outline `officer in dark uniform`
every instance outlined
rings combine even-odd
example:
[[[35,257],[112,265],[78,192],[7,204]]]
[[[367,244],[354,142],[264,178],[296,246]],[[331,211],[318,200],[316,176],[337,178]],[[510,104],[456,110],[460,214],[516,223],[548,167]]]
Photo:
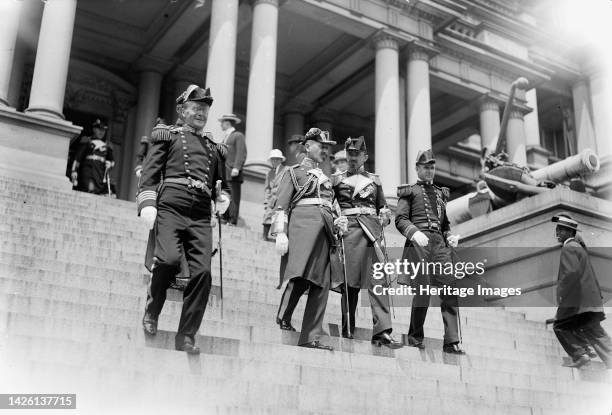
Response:
[[[114,166],[114,158],[111,146],[107,143],[106,134],[108,127],[99,118],[92,125],[92,136],[87,136],[82,138],[74,159],[72,167],[71,176],[75,190],[97,194],[103,194],[108,192],[107,175],[108,171]]]
[[[288,167],[281,180],[274,209],[276,213],[272,223],[271,233],[276,236],[276,249],[282,255],[280,271],[284,281],[288,281],[278,312],[281,328],[293,330],[290,323],[291,315],[301,295],[308,289],[309,292],[298,345],[305,347],[332,350],[329,346],[322,345],[318,340],[318,336],[323,333],[322,325],[330,288],[339,285],[340,281],[332,282],[331,263],[332,248],[336,243],[335,228],[340,222],[335,223],[332,211],[333,191],[330,179],[317,166],[323,159],[324,147],[335,144],[326,133],[317,128],[311,128],[305,137],[306,156],[299,165]]]
[[[449,189],[432,184],[435,174],[435,160],[432,150],[418,152],[416,163],[416,169],[419,180],[413,185],[402,185],[398,187],[398,202],[395,223],[398,230],[407,238],[402,258],[412,262],[439,263],[448,263],[452,261],[451,247],[457,247],[458,237],[450,234],[450,224],[445,211],[449,196]],[[398,283],[412,285],[416,290],[416,294],[413,298],[410,326],[408,336],[409,345],[423,349],[424,332],[423,328],[430,300],[429,295],[421,295],[418,287],[427,285],[441,287],[455,283],[455,278],[451,275],[431,275],[422,272],[409,281],[398,278]],[[458,311],[458,301],[456,296],[441,295],[441,308],[445,331],[443,351],[452,354],[465,354],[460,347]],[[399,277],[406,277],[405,273]]]
[[[342,303],[342,337],[353,338],[355,326],[355,314],[360,289],[367,289],[369,296],[373,319],[373,330],[372,343],[379,346],[384,345],[391,348],[401,348],[402,344],[391,337],[392,328],[388,294],[374,294],[374,285],[384,285],[382,281],[373,280],[372,267],[373,262],[386,262],[382,247],[383,227],[389,224],[391,213],[387,206],[379,176],[365,171],[363,165],[368,157],[364,136],[356,138],[348,138],[345,143],[345,148],[348,165],[348,169],[332,175],[332,182],[336,199],[340,207],[342,216],[348,217],[348,230],[342,235],[345,252],[345,267],[348,290],[343,284]]]
[[[229,189],[225,181],[222,145],[218,145],[202,130],[206,123],[209,109],[213,101],[209,89],[204,90],[196,85],[191,85],[177,99],[177,110],[181,123],[180,127],[160,124],[152,130],[149,153],[144,164],[137,199],[139,213],[155,231],[154,262],[151,281],[148,290],[143,325],[145,332],[150,335],[156,334],[158,317],[166,300],[166,292],[180,268],[182,245],[188,264],[190,280],[183,293],[183,306],[175,342],[176,349],[199,354],[199,348],[194,345],[194,337],[201,324],[211,287],[211,254],[212,246],[211,217],[211,199],[216,199],[218,212],[223,213],[229,205]],[[216,182],[220,181],[225,192],[218,192]],[[163,176],[163,185],[159,187]]]

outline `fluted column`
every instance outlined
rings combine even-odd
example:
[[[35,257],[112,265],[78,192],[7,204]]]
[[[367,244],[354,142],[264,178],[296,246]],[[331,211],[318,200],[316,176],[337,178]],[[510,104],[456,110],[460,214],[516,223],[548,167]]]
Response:
[[[518,109],[514,109],[510,111],[507,129],[506,144],[507,152],[511,161],[523,166],[527,166],[525,133],[524,116],[523,111]]]
[[[589,77],[590,87],[590,92],[593,116],[593,123],[595,132],[596,148],[596,152],[600,157],[612,154],[612,97],[609,95],[612,94],[612,81],[609,74],[610,70],[603,68],[599,68]]]
[[[395,194],[396,188],[400,183],[400,138],[399,85],[399,63],[398,40],[384,33],[377,36],[374,40],[375,50],[375,171],[380,177],[387,194]]]
[[[310,106],[303,102],[293,100],[285,106],[285,111],[283,115],[284,119],[284,141],[286,143],[294,135],[304,135],[305,131],[305,114],[310,110]],[[295,153],[296,144],[284,144],[283,149],[286,159],[287,157],[286,164],[291,165],[296,163],[294,151]]]
[[[64,118],[63,113],[64,98],[66,86],[77,0],[46,0],[44,7],[38,44],[29,103],[29,108],[25,111],[37,114],[60,118]]]
[[[132,173],[135,166],[135,155],[137,154],[140,144],[140,138],[144,135],[149,136],[157,116],[158,116],[160,97],[162,78],[162,74],[151,69],[141,71],[139,85],[134,136],[130,138],[131,142],[132,156],[128,165]],[[135,175],[131,173],[128,197],[133,198],[137,190],[137,180]]]
[[[490,153],[495,151],[500,130],[500,110],[498,101],[485,96],[480,101],[479,114],[481,139],[483,147],[487,148]]]
[[[524,115],[525,131],[526,146],[540,146],[540,138],[539,123],[537,99],[536,87],[526,91],[526,102],[528,107],[532,108],[531,112]]]
[[[407,75],[407,140],[406,148],[407,150],[407,161],[408,165],[407,174],[408,183],[414,183],[417,179],[417,175],[415,169],[415,162],[418,151],[432,148],[431,129],[430,91],[429,80],[429,60],[431,56],[431,52],[423,48],[418,47],[411,47],[408,52]]]
[[[218,119],[221,115],[233,113],[235,62],[239,0],[213,0],[212,5],[209,49],[206,73],[206,87],[210,87],[214,100],[214,104],[210,109],[207,130],[212,132],[216,140],[223,140],[223,134]]]
[[[596,144],[593,123],[593,118],[592,111],[590,107],[590,95],[588,83],[586,79],[579,79],[572,87],[573,106],[574,108],[575,125],[577,148],[578,152],[588,148],[596,151]]]
[[[11,1],[6,1],[0,2],[0,11],[3,23],[0,27],[0,104],[9,105],[8,99],[10,82],[17,39],[20,12],[23,2]]]
[[[273,144],[274,118],[274,105],[276,66],[277,42],[278,10],[278,0],[254,0],[251,44],[250,67],[247,101],[246,128],[245,134],[247,142],[249,160],[259,162],[266,161]]]

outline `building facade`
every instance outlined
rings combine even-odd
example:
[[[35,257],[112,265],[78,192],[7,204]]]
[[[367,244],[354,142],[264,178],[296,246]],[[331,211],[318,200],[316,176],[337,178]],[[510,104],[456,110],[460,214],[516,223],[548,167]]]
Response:
[[[286,140],[315,126],[328,130],[340,146],[348,136],[365,135],[370,155],[367,167],[380,175],[387,192],[393,194],[398,183],[415,181],[414,160],[419,149],[433,148],[438,157],[438,180],[459,195],[472,191],[479,173],[482,147],[494,148],[511,83],[522,76],[530,82],[509,112],[507,150],[513,160],[536,169],[589,148],[599,155],[603,168],[597,176],[586,178],[588,191],[601,196],[610,195],[609,164],[612,153],[610,76],[594,49],[567,42],[544,26],[549,1],[536,6],[525,0],[253,0],[5,0],[0,7],[5,24],[0,27],[0,167],[5,174],[25,174],[69,184],[64,174],[69,146],[98,116],[107,121],[117,164],[112,173],[120,198],[134,199],[137,181],[133,170],[141,136],[148,135],[158,115],[172,122],[175,117],[175,98],[190,82],[210,87],[215,99],[207,127],[219,141],[223,139],[217,119],[223,113],[237,113],[242,119],[248,147],[247,174],[256,183],[261,176],[259,168],[272,148],[286,149]]]

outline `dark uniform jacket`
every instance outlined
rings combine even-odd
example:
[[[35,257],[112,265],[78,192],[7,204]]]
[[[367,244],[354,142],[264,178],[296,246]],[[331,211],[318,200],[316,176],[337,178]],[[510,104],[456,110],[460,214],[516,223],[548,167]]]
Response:
[[[561,253],[558,275],[557,297],[558,305],[556,320],[563,320],[575,317],[584,313],[601,313],[600,319],[603,319],[603,305],[601,289],[597,279],[586,248],[574,238],[570,238],[564,242]]]
[[[451,253],[449,248],[446,244],[446,239],[450,231],[450,223],[446,214],[446,206],[449,196],[449,189],[420,181],[412,185],[402,185],[398,187],[398,202],[395,221],[397,229],[407,238],[404,249],[403,258],[416,263],[422,259],[435,262],[445,262],[451,260]],[[448,284],[454,281],[454,277],[449,275],[437,275],[431,276],[419,275],[410,281],[405,280],[404,273],[398,277],[398,283],[410,283],[414,285],[427,284],[432,277],[436,282]],[[427,234],[430,240],[430,246],[423,248],[410,240],[418,230],[439,233],[441,237],[435,240]]]
[[[274,208],[276,220],[283,215],[287,217],[286,231],[289,241],[288,251],[281,259],[281,274],[285,282],[295,277],[301,277],[321,287],[328,286],[333,288],[341,284],[341,280],[335,280],[339,273],[333,273],[334,281],[332,281],[331,263],[336,240],[334,233],[334,219],[331,206],[334,196],[331,182],[310,158],[306,158],[298,165],[288,167],[285,171],[280,182],[278,193]],[[298,205],[299,200],[317,198],[325,202],[329,206],[311,205]]]
[[[362,170],[354,175],[345,171],[332,175],[332,182],[335,196],[343,215],[348,212],[353,213],[355,208],[361,209],[361,213],[357,215],[353,214],[347,215],[348,221],[348,231],[344,235],[345,260],[348,285],[354,288],[368,288],[368,283],[370,278],[372,262],[384,261],[381,245],[383,229],[378,217],[379,211],[387,205],[380,180],[377,175]]]
[[[78,173],[78,183],[77,187],[79,190],[88,191],[90,182],[92,182],[94,187],[93,189],[95,193],[102,193],[106,191],[106,186],[104,183],[104,176],[106,169],[107,162],[109,162],[111,167],[114,165],[114,157],[112,147],[105,141],[97,139],[92,139],[92,137],[83,137],[75,155],[75,161],[79,164]]]
[[[216,144],[209,136],[196,134],[195,130],[188,126],[178,126],[159,124],[152,130],[149,151],[144,163],[137,199],[139,213],[145,206],[156,206],[158,191],[158,187],[163,179],[189,179],[203,181],[212,199],[216,199],[216,181],[221,179],[223,190],[230,191],[225,181],[224,162],[225,147],[221,144]],[[183,185],[174,185],[170,183],[169,185],[180,187]]]
[[[224,143],[228,149],[225,165],[226,165],[226,176],[228,180],[243,182],[243,174],[242,170],[247,156],[247,151],[244,134],[236,130],[235,129],[227,138]],[[233,168],[240,170],[239,176],[231,177],[231,172]]]

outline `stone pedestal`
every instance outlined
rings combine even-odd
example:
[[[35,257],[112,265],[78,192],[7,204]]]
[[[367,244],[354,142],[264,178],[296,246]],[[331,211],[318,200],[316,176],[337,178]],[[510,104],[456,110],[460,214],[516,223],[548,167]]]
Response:
[[[81,128],[61,119],[22,113],[7,107],[0,107],[0,174],[4,176],[21,178],[45,184],[55,188],[71,189],[72,185],[65,174],[68,150],[70,139],[80,133]]]

